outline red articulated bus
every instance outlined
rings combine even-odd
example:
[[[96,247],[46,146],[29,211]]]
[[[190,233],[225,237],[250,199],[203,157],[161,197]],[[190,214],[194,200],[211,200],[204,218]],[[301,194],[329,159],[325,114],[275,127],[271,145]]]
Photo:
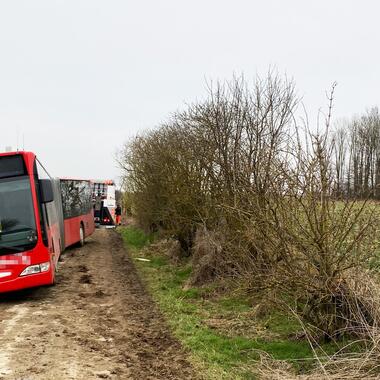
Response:
[[[0,154],[0,292],[4,292],[37,286],[54,284],[57,265],[60,254],[67,247],[76,243],[84,244],[84,239],[94,232],[94,221],[92,205],[92,192],[90,181],[67,179],[58,179],[50,177],[33,152],[11,152]]]

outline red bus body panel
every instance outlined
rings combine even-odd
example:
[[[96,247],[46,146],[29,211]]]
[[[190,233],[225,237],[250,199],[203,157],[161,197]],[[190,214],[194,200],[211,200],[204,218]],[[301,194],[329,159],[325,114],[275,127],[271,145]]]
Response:
[[[95,228],[93,212],[92,210],[90,214],[84,215],[79,216],[64,220],[65,248],[77,243],[80,241],[80,235],[79,231],[82,222],[84,229],[84,236],[87,237],[93,233]]]

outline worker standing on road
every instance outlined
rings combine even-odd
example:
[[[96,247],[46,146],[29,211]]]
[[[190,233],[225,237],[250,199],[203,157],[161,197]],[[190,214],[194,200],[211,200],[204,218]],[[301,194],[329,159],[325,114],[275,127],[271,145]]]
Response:
[[[115,210],[116,220],[116,225],[120,225],[121,223],[121,214],[122,210],[120,205],[118,203],[117,206]]]

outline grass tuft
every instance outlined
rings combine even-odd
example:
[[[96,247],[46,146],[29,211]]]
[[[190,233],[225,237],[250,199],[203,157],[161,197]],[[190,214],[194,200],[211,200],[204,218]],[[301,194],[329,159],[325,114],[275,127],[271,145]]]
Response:
[[[149,243],[153,241],[155,235],[151,234],[147,234],[142,230],[134,226],[129,226],[126,228],[118,229],[118,231],[120,231],[125,242],[130,249],[137,250],[141,249]]]

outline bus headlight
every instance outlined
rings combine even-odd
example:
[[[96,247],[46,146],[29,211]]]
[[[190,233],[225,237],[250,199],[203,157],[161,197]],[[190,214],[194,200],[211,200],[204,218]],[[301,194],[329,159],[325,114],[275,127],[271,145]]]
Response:
[[[41,272],[47,272],[50,268],[50,264],[49,262],[45,262],[45,263],[40,264]]]
[[[38,265],[33,265],[28,267],[24,269],[20,275],[21,276],[23,276],[33,274],[40,273],[41,271],[39,263]]]
[[[50,267],[50,263],[49,262],[45,262],[45,263],[28,266],[28,267],[24,269],[20,275],[21,276],[29,275],[48,271]]]

